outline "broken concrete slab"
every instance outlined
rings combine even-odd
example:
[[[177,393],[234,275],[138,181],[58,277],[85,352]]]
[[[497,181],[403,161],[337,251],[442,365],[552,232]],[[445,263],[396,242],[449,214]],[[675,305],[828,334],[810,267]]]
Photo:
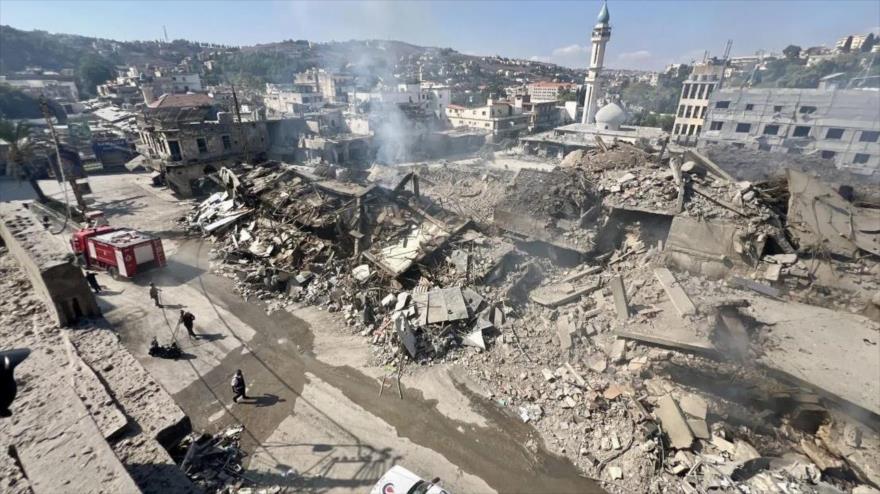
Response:
[[[747,249],[742,248],[740,239],[741,233],[736,224],[722,221],[706,221],[679,215],[672,220],[664,251],[667,265],[695,274],[699,274],[712,278],[723,278],[733,267],[750,265],[755,261],[747,255]]]
[[[808,387],[835,401],[855,406],[880,416],[880,359],[878,355],[878,332],[880,325],[863,316],[792,302],[785,302],[763,297],[753,297],[750,306],[741,310],[764,325],[759,330],[759,336],[763,342],[758,362],[782,377]]]
[[[710,439],[711,435],[706,421],[702,419],[692,418],[688,418],[687,423],[694,436],[698,439],[706,440]]]
[[[469,317],[468,307],[461,288],[457,287],[439,289],[421,293],[415,293],[411,296],[419,314],[419,325],[424,325],[465,319]]]
[[[559,340],[560,346],[562,350],[568,350],[572,345],[572,335],[575,331],[575,325],[570,316],[564,315],[557,319],[556,324],[557,335]]]
[[[467,334],[467,335],[461,339],[464,346],[469,346],[478,348],[481,350],[485,351],[486,349],[485,341],[484,341],[482,329],[477,329]]]
[[[611,348],[609,352],[609,356],[613,363],[620,363],[624,361],[626,356],[626,341],[622,339],[617,339],[612,343]]]
[[[656,268],[654,271],[655,276],[665,290],[667,295],[681,317],[696,314],[696,307],[678,282],[673,274],[666,268]]]
[[[616,276],[609,281],[609,285],[611,289],[615,305],[616,314],[619,321],[624,321],[628,319],[630,314],[630,311],[626,293],[621,276]]]
[[[692,417],[705,420],[708,413],[708,406],[705,400],[694,394],[686,394],[679,402],[679,406],[685,413]]]
[[[654,316],[650,324],[630,324],[614,331],[617,336],[642,342],[690,352],[695,352],[709,356],[718,357],[718,352],[715,345],[709,336],[712,332],[712,328],[707,320],[691,321],[684,321],[676,314],[671,302],[665,301],[656,305],[661,311]]]
[[[880,256],[880,209],[855,206],[842,197],[838,192],[810,175],[791,169],[786,169],[790,194],[787,220],[787,225],[790,231],[797,240],[801,251],[810,251],[816,249],[854,258],[858,249]]]
[[[684,416],[678,405],[672,397],[667,394],[658,399],[658,407],[655,409],[657,417],[669,439],[671,447],[675,449],[689,449],[693,443],[694,437]]]

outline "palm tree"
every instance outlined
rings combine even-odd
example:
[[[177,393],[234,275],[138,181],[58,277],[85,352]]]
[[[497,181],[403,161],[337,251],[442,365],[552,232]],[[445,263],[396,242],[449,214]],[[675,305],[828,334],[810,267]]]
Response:
[[[33,153],[33,143],[29,138],[29,126],[23,122],[14,123],[4,120],[0,120],[0,139],[7,141],[9,145],[8,161],[13,167],[8,171],[21,179],[26,179],[33,189],[39,202],[43,203],[47,200],[37,180],[37,175],[32,163]]]

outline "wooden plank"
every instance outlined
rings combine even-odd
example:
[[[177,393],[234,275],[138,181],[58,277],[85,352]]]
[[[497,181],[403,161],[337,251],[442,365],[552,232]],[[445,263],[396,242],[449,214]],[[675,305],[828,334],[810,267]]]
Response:
[[[529,293],[529,298],[534,302],[547,307],[556,307],[576,301],[586,294],[599,289],[599,282],[597,281],[586,285],[578,287],[574,287],[569,283],[561,283],[539,287]]]
[[[616,276],[609,281],[615,305],[618,320],[624,321],[628,319],[630,314],[626,293],[621,276]]]
[[[676,310],[680,316],[692,315],[696,313],[696,307],[682,288],[670,270],[666,268],[656,268],[654,271],[655,276],[663,287]]]

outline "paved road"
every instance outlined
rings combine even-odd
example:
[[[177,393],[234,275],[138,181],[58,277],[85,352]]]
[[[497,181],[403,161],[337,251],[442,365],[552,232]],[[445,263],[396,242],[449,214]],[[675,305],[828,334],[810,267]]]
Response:
[[[181,206],[163,194],[125,177],[92,179],[98,203],[112,222],[168,235],[169,266],[131,281],[116,282],[104,276],[100,281],[110,289],[99,299],[108,321],[117,328],[124,344],[175,398],[198,430],[214,431],[231,424],[244,424],[243,446],[248,453],[247,476],[261,483],[289,486],[301,492],[364,492],[390,467],[399,463],[425,477],[439,476],[450,492],[600,492],[593,483],[579,476],[572,463],[541,450],[537,432],[514,416],[502,411],[460,373],[439,367],[420,371],[410,387],[405,377],[400,400],[395,381],[378,397],[382,370],[366,366],[369,349],[364,339],[347,333],[330,314],[308,307],[268,314],[258,305],[244,301],[233,291],[231,281],[208,272],[210,241],[184,239],[168,225],[181,214]],[[175,336],[187,357],[176,362],[152,358],[145,353],[153,335],[164,342]],[[254,399],[234,405],[229,382],[235,369],[242,369]],[[182,328],[175,330],[179,308],[194,312],[199,339],[190,340]],[[145,287],[150,280],[162,289],[163,310],[152,306]]]

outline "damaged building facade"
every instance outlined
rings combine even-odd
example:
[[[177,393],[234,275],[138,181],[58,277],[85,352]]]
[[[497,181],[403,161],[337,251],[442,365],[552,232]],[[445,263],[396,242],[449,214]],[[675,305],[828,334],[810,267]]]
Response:
[[[843,169],[865,174],[877,174],[880,166],[880,91],[853,89],[803,89],[753,88],[749,89],[727,88],[713,92],[700,137],[700,146],[727,144],[737,147],[797,155],[816,155]]]
[[[217,111],[210,98],[205,95],[164,95],[137,116],[140,140],[137,147],[139,152],[147,158],[149,166],[163,174],[168,185],[174,192],[184,197],[198,194],[196,181],[207,173],[216,171],[226,164],[247,159],[260,160],[270,148],[266,121],[236,122],[231,113]]]

